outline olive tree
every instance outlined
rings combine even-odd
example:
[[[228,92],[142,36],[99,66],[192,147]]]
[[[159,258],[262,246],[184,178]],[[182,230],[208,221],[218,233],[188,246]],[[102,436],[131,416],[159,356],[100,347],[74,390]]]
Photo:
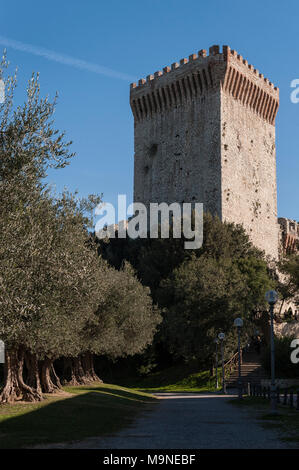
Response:
[[[131,266],[127,263],[119,270],[114,269],[100,259],[101,264],[98,289],[100,293],[100,299],[92,317],[88,318],[81,335],[82,350],[80,356],[74,360],[72,372],[71,383],[76,384],[87,383],[98,378],[95,374],[93,364],[93,355],[105,355],[111,358],[120,358],[142,352],[152,341],[158,325],[161,321],[160,315],[151,298],[149,288],[143,286],[137,278]]]
[[[6,343],[6,383],[1,400],[6,401],[22,395],[27,399],[41,398],[38,390],[34,391],[24,383],[22,374],[25,352],[23,341],[30,328],[30,319],[37,318],[40,311],[40,305],[34,300],[39,294],[34,283],[38,276],[37,267],[42,265],[37,260],[43,259],[43,250],[45,245],[41,242],[45,235],[45,221],[40,222],[43,217],[43,212],[48,205],[47,197],[42,180],[46,175],[48,167],[63,168],[73,155],[69,150],[70,142],[65,141],[64,134],[57,131],[53,126],[52,118],[57,100],[51,101],[47,98],[41,98],[38,75],[33,75],[28,84],[24,105],[15,106],[14,96],[18,77],[6,73],[8,64],[4,55],[0,67],[0,74],[5,84],[6,98],[0,105],[0,205],[1,209],[0,226],[0,261],[1,265],[0,280],[0,336]]]

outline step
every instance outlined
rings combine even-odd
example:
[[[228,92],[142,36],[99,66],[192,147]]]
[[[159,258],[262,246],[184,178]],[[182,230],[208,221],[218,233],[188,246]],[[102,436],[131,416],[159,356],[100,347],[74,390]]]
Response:
[[[242,383],[243,385],[247,385],[249,382],[252,385],[259,385],[261,384],[261,380],[259,379],[256,380],[246,381],[243,380]],[[237,387],[238,385],[238,381],[225,381],[227,387]]]
[[[244,362],[240,365],[243,367],[262,367],[262,364],[258,363],[244,363]]]
[[[268,377],[268,374],[265,372],[261,372],[259,373],[245,374],[241,373],[241,377],[245,377],[249,378],[254,377]],[[234,378],[239,376],[239,374],[237,373],[233,373],[235,374],[231,374],[227,377]]]
[[[256,377],[249,377],[251,378],[245,377],[241,377],[241,379],[243,382],[247,382],[260,381],[265,379],[269,379],[269,377],[268,376],[262,377],[254,376]],[[238,377],[234,378],[227,378],[226,381],[229,382],[236,382],[238,381]]]
[[[265,373],[266,374],[253,374],[249,376],[243,375],[241,375],[242,380],[246,380],[249,381],[255,379],[260,379],[258,380],[264,379],[268,379],[269,377],[269,375]],[[230,381],[238,380],[238,375],[234,375],[233,377],[232,375],[227,377],[227,380],[232,380]]]
[[[261,367],[264,366],[260,363],[244,363],[244,361],[241,365],[245,367]]]
[[[250,375],[255,373],[257,374],[264,373],[266,372],[261,369],[255,369],[247,371],[245,370],[241,370],[241,374],[244,375]],[[238,371],[234,371],[229,374],[226,375],[232,375],[234,374],[238,375]]]

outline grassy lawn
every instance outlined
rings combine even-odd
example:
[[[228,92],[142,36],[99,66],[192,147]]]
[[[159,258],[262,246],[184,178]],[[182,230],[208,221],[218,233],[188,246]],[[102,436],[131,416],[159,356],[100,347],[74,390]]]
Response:
[[[64,387],[65,394],[61,396],[57,395],[55,397],[48,395],[45,400],[39,403],[21,403],[5,405],[0,405],[0,448],[20,448],[40,444],[78,440],[94,436],[100,436],[118,431],[132,422],[138,413],[150,405],[154,406],[157,400],[151,395],[117,386],[97,384],[92,386],[72,387]]]
[[[299,412],[294,409],[291,409],[287,406],[277,405],[277,415],[272,415],[270,412],[270,401],[257,397],[246,397],[242,400],[234,399],[229,402],[235,405],[242,407],[247,407],[253,409],[256,413],[258,419],[263,427],[277,429],[281,434],[281,441],[299,443]]]
[[[124,383],[123,381],[122,385],[130,386],[136,390],[150,393],[151,392],[215,392],[216,388],[215,378],[210,377],[209,371],[204,371],[198,372],[192,364],[188,366],[184,365],[177,365],[159,372],[153,373],[146,377],[140,378],[130,379]],[[221,379],[221,373],[219,368],[219,384]]]

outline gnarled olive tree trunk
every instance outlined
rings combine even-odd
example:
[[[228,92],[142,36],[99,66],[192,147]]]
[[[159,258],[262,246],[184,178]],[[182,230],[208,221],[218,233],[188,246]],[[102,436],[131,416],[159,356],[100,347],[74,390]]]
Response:
[[[90,383],[90,381],[86,375],[81,362],[81,357],[79,356],[80,357],[70,358],[66,358],[65,361],[65,370],[66,374],[65,378],[69,385],[76,386],[81,385],[85,385]]]
[[[17,400],[21,400],[33,402],[34,401],[42,401],[42,394],[35,388],[25,384],[23,377],[23,372],[25,351],[23,347],[16,347],[14,348],[6,349],[5,354],[5,361],[4,368],[5,378],[4,387],[0,396],[0,403],[11,403]]]
[[[88,377],[89,381],[94,382],[103,382],[97,375],[94,368],[94,364],[93,355],[90,353],[85,353],[85,354],[81,356],[81,361],[86,377]]]
[[[74,358],[64,358],[64,375],[66,382],[70,385],[76,386],[81,385],[87,385],[95,381],[102,382],[96,374],[94,370],[93,360],[92,355],[88,353]]]
[[[39,392],[38,393],[42,394],[42,390],[40,378],[39,367],[37,356],[27,351],[25,354],[25,363],[27,371],[26,383],[31,387],[37,390]]]
[[[47,358],[42,361],[41,368],[41,386],[44,393],[54,393],[61,390],[62,386],[60,380],[55,371],[53,363],[53,359]]]

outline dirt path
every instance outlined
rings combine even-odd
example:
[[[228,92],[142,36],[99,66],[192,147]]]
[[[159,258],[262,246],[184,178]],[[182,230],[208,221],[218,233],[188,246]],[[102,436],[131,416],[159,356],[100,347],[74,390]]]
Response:
[[[235,406],[229,403],[233,396],[193,394],[157,394],[161,399],[158,405],[151,408],[145,412],[128,428],[114,435],[103,437],[96,437],[73,443],[52,445],[46,447],[109,449],[155,449],[186,449],[190,448],[207,449],[215,448],[224,449],[241,448],[245,449],[272,448],[291,448],[290,444],[283,442],[279,439],[279,433],[275,430],[262,428],[252,411]]]

